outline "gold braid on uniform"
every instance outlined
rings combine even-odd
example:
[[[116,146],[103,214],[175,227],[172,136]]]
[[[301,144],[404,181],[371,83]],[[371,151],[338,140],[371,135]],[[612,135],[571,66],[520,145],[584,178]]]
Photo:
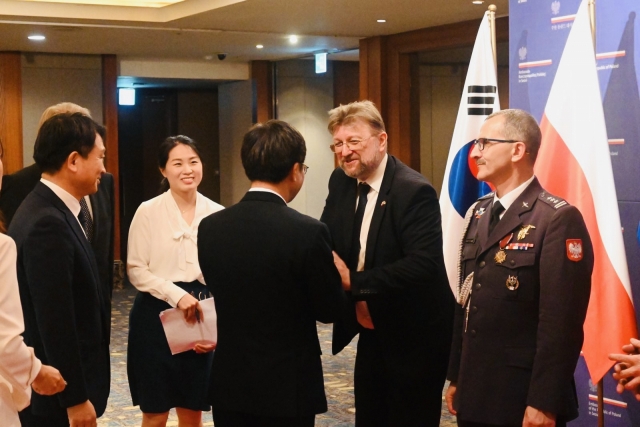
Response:
[[[458,255],[458,263],[457,267],[458,273],[458,303],[464,307],[470,295],[473,281],[473,272],[463,279],[462,274],[462,255],[466,234],[471,221],[474,210],[479,201],[476,201],[467,211],[465,215],[463,230],[460,241]]]

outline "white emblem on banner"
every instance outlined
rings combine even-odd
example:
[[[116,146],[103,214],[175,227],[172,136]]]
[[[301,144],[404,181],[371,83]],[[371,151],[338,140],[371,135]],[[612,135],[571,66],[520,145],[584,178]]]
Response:
[[[521,61],[525,60],[527,55],[527,48],[524,46],[522,46],[518,51],[519,57]]]
[[[560,7],[561,5],[559,1],[557,0],[551,4],[551,8],[552,12],[554,15],[558,15],[560,11]]]

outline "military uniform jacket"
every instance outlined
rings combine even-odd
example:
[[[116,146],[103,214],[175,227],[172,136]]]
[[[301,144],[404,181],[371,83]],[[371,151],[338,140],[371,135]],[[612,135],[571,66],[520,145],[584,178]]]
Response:
[[[565,201],[546,192],[535,179],[509,208],[490,234],[489,229],[493,193],[481,198],[472,209],[469,225],[461,243],[461,282],[473,272],[471,294],[465,307],[457,304],[448,379],[457,385],[454,404],[460,420],[500,425],[521,425],[527,405],[556,414],[559,420],[570,420],[578,416],[573,376],[583,341],[583,324],[588,306],[593,265],[593,252],[589,235],[580,212]]]

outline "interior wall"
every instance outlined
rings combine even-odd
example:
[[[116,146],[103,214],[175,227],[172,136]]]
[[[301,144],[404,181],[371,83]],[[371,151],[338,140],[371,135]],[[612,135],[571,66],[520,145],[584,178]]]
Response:
[[[89,109],[93,117],[97,122],[102,123],[102,84],[101,55],[35,54],[30,53],[22,53],[22,103],[23,125],[23,163],[25,167],[34,163],[33,158],[33,148],[37,134],[39,120],[43,112],[47,107],[62,102],[72,102]]]
[[[290,206],[298,211],[316,218],[321,216],[328,193],[328,182],[330,175],[334,168],[334,155],[329,148],[331,137],[327,130],[328,112],[334,105],[333,89],[333,68],[332,63],[328,62],[326,74],[315,74],[315,61],[307,60],[290,60],[276,63],[276,80],[277,118],[291,124],[302,134],[306,141],[307,153],[305,162],[309,167],[302,189]]]
[[[220,203],[226,207],[230,206],[240,201],[250,186],[250,182],[245,175],[240,158],[240,151],[243,137],[252,124],[253,110],[253,84],[249,80],[235,83],[221,84],[218,88],[219,109],[220,155]]]
[[[449,151],[468,67],[463,64],[457,65],[420,65],[420,81],[419,85],[420,97],[420,164],[421,172],[433,185],[439,194],[444,176]],[[498,89],[501,107],[503,109],[508,108],[509,86],[508,77],[508,67],[498,67]]]

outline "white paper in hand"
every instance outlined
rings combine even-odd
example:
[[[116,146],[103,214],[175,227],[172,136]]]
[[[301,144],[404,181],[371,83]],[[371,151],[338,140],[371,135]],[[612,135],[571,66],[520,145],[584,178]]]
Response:
[[[191,324],[187,323],[181,310],[177,308],[173,308],[162,311],[159,315],[172,355],[191,350],[194,348],[195,344],[217,344],[217,319],[213,297],[199,302],[200,307],[203,312],[201,316],[205,320]]]

